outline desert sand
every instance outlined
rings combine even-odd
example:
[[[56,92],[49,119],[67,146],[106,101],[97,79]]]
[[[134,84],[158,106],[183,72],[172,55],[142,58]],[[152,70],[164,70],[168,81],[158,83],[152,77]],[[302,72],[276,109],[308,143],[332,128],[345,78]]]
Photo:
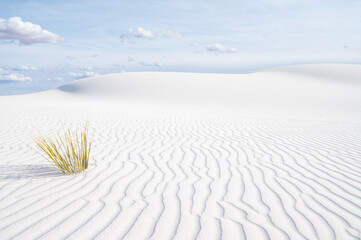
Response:
[[[361,239],[361,65],[343,64],[313,64],[277,68],[246,74],[212,74],[148,72],[105,75],[76,81],[53,90],[33,94],[0,97],[0,239],[248,239]],[[89,168],[86,172],[71,176],[64,175],[35,152],[31,137],[36,136],[38,131],[50,136],[61,130],[61,123],[75,129],[87,120],[90,124],[90,139],[93,143]]]

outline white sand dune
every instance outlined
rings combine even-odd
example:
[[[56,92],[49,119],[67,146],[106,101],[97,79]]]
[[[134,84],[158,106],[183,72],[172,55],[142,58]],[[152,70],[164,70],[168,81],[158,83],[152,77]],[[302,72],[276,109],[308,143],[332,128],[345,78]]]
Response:
[[[0,97],[0,239],[256,239],[361,239],[361,65],[317,64],[286,67],[247,74],[139,73],[122,73],[80,80],[51,91],[26,95]],[[36,135],[35,128],[46,134],[51,134],[61,129],[60,120],[67,126],[76,127],[86,119],[90,121],[90,136],[93,141],[92,166],[84,173],[74,176],[63,176],[33,151],[30,137]]]

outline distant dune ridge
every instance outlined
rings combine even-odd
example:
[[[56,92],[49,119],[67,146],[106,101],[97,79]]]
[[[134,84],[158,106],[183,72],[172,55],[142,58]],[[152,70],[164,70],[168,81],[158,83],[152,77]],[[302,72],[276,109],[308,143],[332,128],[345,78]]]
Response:
[[[0,97],[0,239],[240,239],[361,239],[361,65],[343,64],[311,64],[277,68],[246,74],[215,74],[150,72],[114,74],[79,80],[50,91],[25,95]],[[75,176],[64,176],[35,153],[29,146],[38,128],[45,136],[61,130],[60,121],[74,129],[88,118],[90,124],[89,137],[93,144],[89,170]]]
[[[216,74],[182,73],[153,72],[113,74],[80,80],[63,86],[58,89],[62,92],[80,96],[148,102],[190,104],[221,105],[239,105],[247,107],[266,108],[285,109],[301,111],[305,110],[328,111],[335,114],[335,108],[353,107],[360,108],[361,102],[357,105],[355,98],[358,94],[361,87],[361,65],[331,64],[318,64],[316,65],[302,65],[278,68],[247,74]]]

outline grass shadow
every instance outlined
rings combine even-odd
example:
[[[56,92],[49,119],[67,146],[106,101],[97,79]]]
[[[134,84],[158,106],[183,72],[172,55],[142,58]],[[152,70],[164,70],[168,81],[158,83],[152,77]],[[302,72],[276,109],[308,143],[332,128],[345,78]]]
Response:
[[[19,179],[17,180],[27,179],[46,178],[63,177],[64,175],[58,168],[49,164],[42,164],[20,165],[13,165],[7,164],[5,165],[0,165],[0,181],[10,180],[11,178],[12,180]]]

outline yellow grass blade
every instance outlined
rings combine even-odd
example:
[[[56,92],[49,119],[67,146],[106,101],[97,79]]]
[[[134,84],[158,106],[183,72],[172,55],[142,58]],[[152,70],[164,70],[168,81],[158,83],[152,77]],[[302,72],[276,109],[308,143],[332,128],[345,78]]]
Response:
[[[53,138],[54,140],[50,138],[46,138],[39,132],[37,138],[32,138],[38,147],[42,150],[43,154],[36,150],[39,154],[45,158],[61,170],[65,174],[70,174],[68,175],[79,173],[84,171],[88,168],[90,152],[92,144],[88,140],[88,120],[82,130],[81,128],[80,134],[77,132],[72,132],[69,130],[65,131],[63,126],[63,135],[59,134]]]

